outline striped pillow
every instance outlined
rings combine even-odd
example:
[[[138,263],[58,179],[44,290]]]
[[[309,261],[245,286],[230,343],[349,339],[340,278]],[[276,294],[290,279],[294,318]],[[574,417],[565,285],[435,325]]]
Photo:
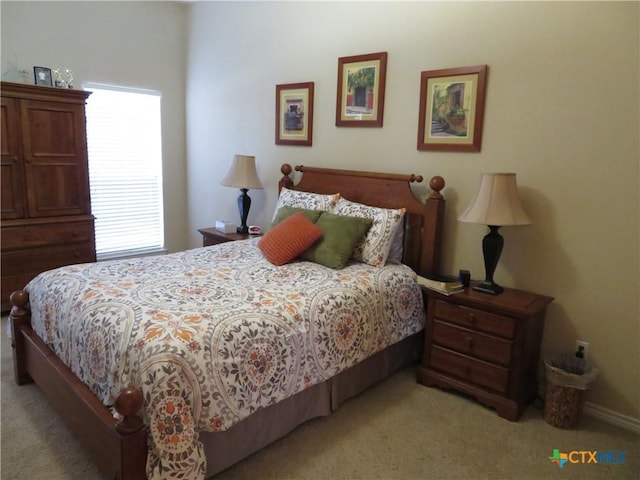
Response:
[[[323,235],[322,230],[307,218],[302,212],[298,212],[282,221],[269,230],[259,242],[257,246],[262,252],[267,260],[271,263],[278,266],[288,263],[310,247]]]

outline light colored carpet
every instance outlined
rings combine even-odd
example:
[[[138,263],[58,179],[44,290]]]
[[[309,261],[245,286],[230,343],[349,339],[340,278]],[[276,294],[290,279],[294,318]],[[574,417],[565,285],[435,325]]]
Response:
[[[557,479],[640,479],[640,436],[583,415],[575,430],[559,430],[544,422],[542,410],[530,406],[518,423],[509,422],[471,399],[449,392],[424,387],[415,382],[415,367],[411,366],[345,404],[331,416],[310,421],[284,438],[218,475],[216,479]],[[5,337],[4,318],[2,324],[1,363],[2,386],[1,407],[1,479],[104,480],[80,446],[61,422],[34,385],[18,387],[13,383],[11,352]],[[626,462],[622,464],[567,464],[561,469],[549,460],[555,448],[566,453],[573,451],[624,451]]]

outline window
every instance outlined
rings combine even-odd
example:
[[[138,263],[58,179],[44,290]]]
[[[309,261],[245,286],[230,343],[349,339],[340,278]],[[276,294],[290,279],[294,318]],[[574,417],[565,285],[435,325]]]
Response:
[[[97,256],[99,260],[164,251],[164,236],[162,190],[161,107],[161,97],[158,92],[144,91],[98,85],[85,85],[84,89],[92,92],[88,99],[86,108],[90,187],[92,213],[95,217]]]

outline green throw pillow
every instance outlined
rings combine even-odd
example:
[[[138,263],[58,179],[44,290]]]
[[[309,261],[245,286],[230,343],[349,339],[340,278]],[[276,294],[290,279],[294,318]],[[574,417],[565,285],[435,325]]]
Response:
[[[271,227],[273,227],[277,224],[296,213],[301,212],[303,213],[305,217],[313,223],[316,223],[322,211],[318,210],[314,210],[288,206],[284,205],[277,212],[275,217],[272,222]]]
[[[372,219],[337,215],[322,211],[316,223],[323,233],[322,238],[300,255],[301,259],[314,262],[335,269],[343,269],[356,247],[366,234],[372,224]]]

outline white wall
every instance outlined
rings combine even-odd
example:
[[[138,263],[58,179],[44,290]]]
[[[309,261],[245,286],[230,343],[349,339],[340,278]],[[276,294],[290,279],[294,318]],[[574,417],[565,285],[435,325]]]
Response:
[[[186,248],[187,210],[186,197],[185,122],[185,91],[186,37],[185,33],[188,4],[172,2],[13,2],[1,1],[0,8],[2,19],[2,80],[7,81],[22,81],[18,71],[26,69],[28,82],[33,84],[33,65],[69,68],[74,72],[75,88],[82,88],[83,82],[89,82],[156,90],[162,92],[162,127],[165,221],[165,242],[168,250],[175,251]]]
[[[192,5],[187,73],[187,127],[190,245],[201,244],[196,228],[212,225],[216,218],[237,221],[236,190],[219,186],[235,153],[255,155],[266,190],[249,192],[254,201],[248,222],[266,225],[274,207],[280,163],[445,176],[447,207],[443,271],[448,274],[467,267],[476,279],[485,276],[480,245],[485,226],[457,223],[456,218],[473,198],[481,171],[517,171],[523,204],[533,220],[532,226],[504,228],[505,248],[494,279],[499,283],[556,297],[548,311],[543,348],[571,350],[577,338],[591,342],[590,355],[602,372],[588,399],[595,404],[636,420],[640,418],[639,304],[638,161],[639,8],[637,3],[526,2],[405,2],[198,2]],[[416,148],[420,71],[488,63],[489,68],[482,151],[478,153],[418,152]],[[388,51],[388,66],[383,129],[335,128],[337,57]],[[274,145],[275,84],[315,81],[315,110],[312,148]]]

